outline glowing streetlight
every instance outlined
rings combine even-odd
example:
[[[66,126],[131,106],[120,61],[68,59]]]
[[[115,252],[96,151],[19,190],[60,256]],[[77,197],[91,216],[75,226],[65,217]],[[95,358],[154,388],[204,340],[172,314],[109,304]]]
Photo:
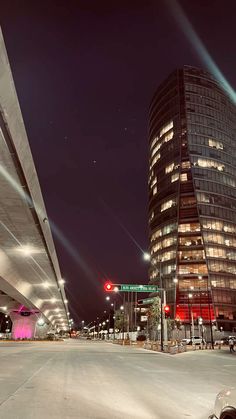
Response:
[[[151,257],[149,253],[145,252],[143,254],[143,259],[146,261],[150,261]]]
[[[65,284],[65,280],[63,279],[61,279],[57,282],[61,285],[64,285]]]

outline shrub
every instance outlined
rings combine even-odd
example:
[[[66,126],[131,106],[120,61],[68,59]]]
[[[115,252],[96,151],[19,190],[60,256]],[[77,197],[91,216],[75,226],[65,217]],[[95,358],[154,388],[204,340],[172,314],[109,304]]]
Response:
[[[144,335],[140,335],[137,337],[137,341],[145,341],[146,340],[146,336]]]

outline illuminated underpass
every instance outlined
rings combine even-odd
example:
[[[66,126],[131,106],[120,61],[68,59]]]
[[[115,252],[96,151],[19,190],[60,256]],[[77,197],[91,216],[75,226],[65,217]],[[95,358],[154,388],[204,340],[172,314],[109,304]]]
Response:
[[[4,44],[2,33],[0,33],[0,188],[1,192],[0,199],[0,312],[10,315],[13,325],[12,332],[13,338],[31,338],[38,334],[45,334],[49,328],[60,329],[68,329],[69,313],[64,287],[64,280],[62,279],[48,219],[24,125]]]

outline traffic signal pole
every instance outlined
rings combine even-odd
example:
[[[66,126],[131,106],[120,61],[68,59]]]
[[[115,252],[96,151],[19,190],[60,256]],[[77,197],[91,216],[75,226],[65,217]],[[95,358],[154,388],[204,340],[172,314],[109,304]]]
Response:
[[[163,332],[164,336],[164,345],[167,345],[168,341],[167,324],[167,320],[164,312],[164,308],[166,305],[166,291],[167,290],[163,289],[163,305],[162,309],[163,313],[163,328],[164,334]]]

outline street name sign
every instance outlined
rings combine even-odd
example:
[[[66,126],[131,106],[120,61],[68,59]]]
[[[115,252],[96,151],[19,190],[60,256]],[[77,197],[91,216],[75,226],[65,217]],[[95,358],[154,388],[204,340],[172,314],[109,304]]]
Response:
[[[150,293],[152,292],[156,292],[160,289],[157,286],[153,285],[143,285],[125,284],[121,284],[119,287],[119,291],[124,292],[146,292]]]
[[[154,298],[147,298],[145,299],[139,300],[138,303],[139,305],[143,305],[148,304],[146,305],[150,304],[153,304],[155,300]]]

